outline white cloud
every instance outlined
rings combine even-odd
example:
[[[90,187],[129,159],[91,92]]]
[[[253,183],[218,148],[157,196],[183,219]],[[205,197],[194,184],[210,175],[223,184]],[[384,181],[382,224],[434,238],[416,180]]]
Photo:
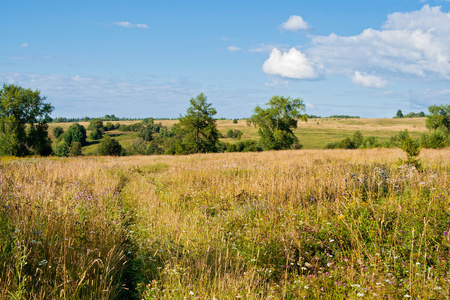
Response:
[[[273,51],[272,50],[276,48],[279,49],[288,49],[289,47],[289,45],[267,45],[263,43],[262,42],[259,46],[253,47],[249,49],[249,52],[255,52],[260,53],[265,52],[269,53]]]
[[[269,58],[265,62],[263,66],[263,71],[268,74],[277,75],[287,78],[298,79],[317,79],[320,77],[320,73],[315,63],[306,57],[306,55],[297,49],[293,48],[288,51],[281,51],[275,48],[272,51]]]
[[[408,98],[411,103],[420,107],[427,107],[431,105],[450,104],[450,89],[442,88],[435,89],[425,89],[411,90],[408,94]]]
[[[26,48],[30,45],[27,43],[22,43],[20,46],[20,47],[25,48]]]
[[[312,104],[307,102],[308,103],[305,103],[306,108],[314,108],[316,107]]]
[[[129,22],[126,22],[122,21],[120,22],[115,22],[112,24],[119,26],[127,28],[141,28],[145,29],[149,28],[148,25],[144,24],[133,24]]]
[[[370,28],[363,30],[360,34],[352,36],[341,36],[333,33],[327,36],[312,36],[310,46],[302,48],[302,52],[294,49],[287,52],[277,47],[273,48],[270,56],[264,64],[263,71],[269,74],[275,74],[286,78],[305,79],[318,79],[322,72],[331,75],[342,75],[352,78],[353,82],[369,87],[384,87],[388,83],[379,77],[388,75],[391,80],[410,78],[415,78],[435,80],[450,80],[450,13],[442,11],[442,7],[432,7],[425,5],[420,10],[409,12],[398,12],[388,15],[386,21],[379,30]],[[287,22],[283,24],[283,29],[290,30],[301,28],[299,20],[297,28],[293,25],[295,20],[292,16]],[[379,76],[367,75],[376,73]]]
[[[288,80],[273,80],[270,82],[266,82],[265,85],[267,87],[281,87],[279,86],[286,88],[290,88]]]
[[[157,82],[153,80],[141,80],[137,81],[75,75],[71,76],[57,75],[48,75],[29,73],[12,73],[0,72],[0,82],[19,85],[25,88],[38,89],[46,96],[48,101],[55,107],[54,116],[98,116],[112,113],[118,116],[136,116],[143,117],[147,114],[158,116],[177,117],[185,108],[186,102],[193,96],[205,91],[205,87],[201,84],[186,80],[174,80],[162,82]]]
[[[280,26],[282,30],[291,31],[306,30],[310,28],[310,27],[307,22],[304,21],[302,17],[294,15],[292,15],[287,21]]]
[[[426,4],[421,10],[404,13],[396,13],[389,15],[381,30],[367,29],[358,35],[352,36],[339,36],[335,34],[312,37],[312,46],[304,52],[324,65],[328,73],[347,74],[353,74],[357,70],[388,72],[400,77],[409,76],[450,79],[450,14],[442,12],[440,7],[430,7]]]
[[[363,74],[357,71],[356,70],[352,77],[352,81],[357,84],[361,85],[365,87],[378,88],[382,88],[386,86],[388,82],[379,77],[373,75],[369,75]]]
[[[234,52],[238,51],[242,51],[242,49],[238,47],[232,46],[231,46],[226,49],[229,51]]]

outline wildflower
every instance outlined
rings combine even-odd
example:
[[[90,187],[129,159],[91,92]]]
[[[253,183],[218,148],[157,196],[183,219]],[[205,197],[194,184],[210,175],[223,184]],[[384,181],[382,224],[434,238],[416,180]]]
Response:
[[[194,292],[193,291],[189,291],[189,295],[194,295]]]
[[[49,262],[47,260],[43,260],[39,262],[39,266],[41,266],[46,264]]]
[[[411,296],[407,294],[406,295],[405,293],[404,298],[410,298]]]
[[[362,293],[358,293],[357,296],[359,297],[363,297],[365,295]]]
[[[442,233],[446,236],[449,234],[447,233],[449,232],[445,231]]]
[[[305,284],[304,289],[308,289],[310,288],[306,285]]]

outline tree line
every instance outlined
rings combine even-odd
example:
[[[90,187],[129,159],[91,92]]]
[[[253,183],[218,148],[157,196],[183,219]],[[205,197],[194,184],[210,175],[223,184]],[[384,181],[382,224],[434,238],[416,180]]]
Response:
[[[296,149],[301,149],[302,145],[294,133],[299,121],[307,121],[303,99],[278,96],[272,97],[264,107],[256,106],[251,117],[247,119],[247,124],[258,128],[259,140],[240,140],[242,133],[238,130],[228,130],[226,137],[239,140],[235,143],[220,142],[219,138],[223,137],[217,128],[215,116],[218,112],[207,100],[206,95],[202,93],[191,99],[185,115],[180,115],[178,123],[169,128],[155,122],[152,117],[131,125],[120,124],[117,117],[113,115],[92,119],[82,118],[90,123],[87,129],[75,121],[65,132],[62,127],[54,127],[53,134],[56,139],[54,148],[48,134],[48,123],[52,121],[50,115],[54,108],[40,94],[39,90],[26,89],[15,85],[4,85],[0,92],[0,155],[11,155],[15,156],[38,155],[76,156],[81,155],[81,149],[88,144],[87,130],[89,133],[89,139],[99,144],[96,155],[168,154],[185,154],[219,152],[233,152]],[[422,147],[437,148],[449,145],[450,120],[450,105],[429,106],[430,115],[427,116],[426,125],[430,131],[415,142]],[[346,138],[339,142],[328,144],[326,148],[344,148],[348,149],[382,147],[375,137],[364,138],[360,132],[356,132],[352,138]],[[113,129],[135,132],[135,139],[124,147],[115,139],[104,133]],[[392,145],[396,145],[396,137],[392,137]]]

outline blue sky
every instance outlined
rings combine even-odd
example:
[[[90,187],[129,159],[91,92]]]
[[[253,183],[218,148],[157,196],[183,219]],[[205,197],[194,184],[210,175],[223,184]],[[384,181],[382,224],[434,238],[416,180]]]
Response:
[[[336,114],[358,115],[362,117],[393,117],[400,108],[404,113],[426,111],[431,104],[450,104],[450,1],[392,0],[366,1],[297,0],[205,1],[196,0],[136,1],[98,0],[92,1],[35,1],[5,0],[2,4],[0,55],[0,82],[39,90],[55,108],[52,116],[79,117],[112,114],[121,117],[176,117],[186,112],[190,99],[203,91],[218,112],[217,117],[237,118],[250,116],[255,105],[264,105],[274,94],[302,98],[307,106],[306,113],[324,116]]]

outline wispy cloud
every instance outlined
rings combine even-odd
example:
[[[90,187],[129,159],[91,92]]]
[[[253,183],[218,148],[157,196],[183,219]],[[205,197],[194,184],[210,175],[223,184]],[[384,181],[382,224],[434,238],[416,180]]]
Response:
[[[149,28],[149,26],[145,24],[133,24],[129,22],[119,21],[121,22],[117,21],[119,22],[114,22],[113,24],[121,27],[130,28],[140,28],[145,29]]]
[[[234,52],[238,51],[242,51],[242,49],[238,47],[234,46],[231,46],[226,49],[229,51]]]
[[[274,45],[261,43],[260,45],[253,47],[252,46],[249,50],[249,52],[257,52],[255,53],[261,52],[261,53],[265,52],[269,53],[272,52],[273,49],[288,49],[289,47],[289,45]]]
[[[379,77],[372,75],[363,74],[357,71],[356,70],[352,77],[352,81],[357,84],[361,85],[365,87],[376,88],[382,88],[386,86],[388,82]]]
[[[182,79],[159,82],[153,80],[140,80],[136,81],[76,75],[72,76],[38,74],[32,73],[10,73],[0,72],[0,81],[9,84],[17,84],[26,88],[39,89],[42,93],[55,108],[53,115],[58,116],[97,116],[112,113],[118,116],[135,116],[139,117],[154,116],[176,117],[185,109],[186,103],[193,96],[205,91],[205,87],[201,84]]]
[[[305,30],[310,29],[310,27],[309,25],[306,21],[305,22],[301,16],[293,15],[279,27],[283,30],[296,32],[295,31],[301,30]]]
[[[20,46],[20,47],[25,48],[26,48],[30,45],[27,43],[22,43]]]

